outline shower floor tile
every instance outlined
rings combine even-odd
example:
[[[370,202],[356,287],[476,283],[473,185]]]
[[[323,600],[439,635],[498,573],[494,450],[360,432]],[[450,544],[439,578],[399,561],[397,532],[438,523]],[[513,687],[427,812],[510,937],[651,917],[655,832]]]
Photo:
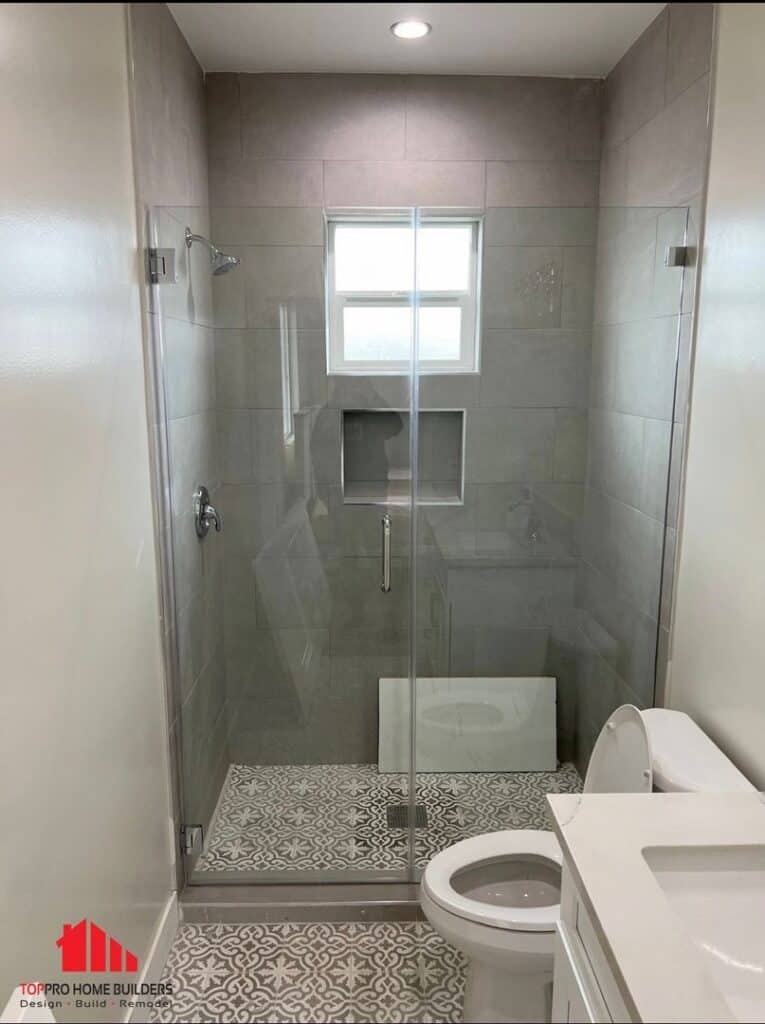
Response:
[[[423,922],[395,923],[299,923],[235,925],[180,925],[161,980],[174,986],[168,1006],[154,1011],[153,1020],[163,1022],[406,1022],[460,1022],[466,965],[462,955]]]
[[[375,764],[345,765],[259,766],[231,765],[224,782],[218,807],[195,871],[246,871],[405,870],[407,863],[407,832],[388,825],[387,806],[407,802],[407,776],[379,773]],[[545,794],[580,791],[581,779],[573,764],[564,763],[554,772],[476,773],[419,773],[417,802],[425,807],[428,826],[416,829],[416,860],[422,867],[437,852],[459,840],[485,832],[510,828],[547,828]]]

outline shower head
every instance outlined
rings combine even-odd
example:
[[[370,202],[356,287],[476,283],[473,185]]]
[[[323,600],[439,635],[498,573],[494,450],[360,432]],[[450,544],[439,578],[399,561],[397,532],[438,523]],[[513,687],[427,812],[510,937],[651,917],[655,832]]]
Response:
[[[212,274],[218,276],[227,272],[240,264],[240,258],[226,253],[220,250],[216,247],[205,237],[191,232],[190,228],[186,227],[185,236],[187,248],[191,248],[192,243],[197,242],[202,244],[207,248],[210,258]]]

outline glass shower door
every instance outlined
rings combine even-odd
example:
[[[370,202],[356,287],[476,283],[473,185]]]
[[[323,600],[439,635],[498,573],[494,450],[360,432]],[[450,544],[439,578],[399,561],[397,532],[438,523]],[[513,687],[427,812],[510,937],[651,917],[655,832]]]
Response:
[[[413,399],[419,425],[414,544],[412,740],[415,770],[413,803],[415,876],[438,850],[469,836],[509,828],[546,828],[545,794],[580,789],[595,736],[608,716],[621,702],[651,707],[666,648],[680,446],[689,336],[683,296],[687,209],[490,208],[481,214],[477,261],[450,256],[451,294],[444,285],[439,298],[456,300],[462,320],[459,346],[424,336],[424,319],[420,315]],[[418,249],[416,303],[421,313],[437,303],[425,254],[447,248],[431,242],[437,233],[470,221],[470,211],[417,211]]]
[[[411,578],[412,430],[417,424],[411,409],[414,230],[410,211],[326,212],[319,209],[221,208],[208,211],[158,210],[157,246],[174,251],[178,280],[156,286],[158,344],[165,404],[178,679],[176,716],[186,825],[201,826],[201,839],[186,860],[191,883],[407,880],[411,850],[407,813],[411,761],[408,725]],[[205,484],[223,529],[196,530],[194,495]],[[186,246],[185,228],[202,237]],[[204,240],[239,263],[217,256]]]

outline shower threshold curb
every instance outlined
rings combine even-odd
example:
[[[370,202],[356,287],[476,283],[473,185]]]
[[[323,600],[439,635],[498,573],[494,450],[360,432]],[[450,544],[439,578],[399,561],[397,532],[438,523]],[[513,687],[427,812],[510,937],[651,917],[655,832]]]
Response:
[[[419,885],[407,883],[356,883],[324,884],[201,885],[189,886],[180,896],[180,918],[182,923],[201,924],[229,924],[316,921],[320,922],[353,921],[363,922],[424,920],[419,901]]]

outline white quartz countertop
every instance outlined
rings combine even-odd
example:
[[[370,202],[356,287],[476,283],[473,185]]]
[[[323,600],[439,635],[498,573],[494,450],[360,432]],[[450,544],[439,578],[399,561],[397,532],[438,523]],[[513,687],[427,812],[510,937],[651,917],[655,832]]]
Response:
[[[708,970],[705,957],[662,889],[643,855],[644,849],[660,847],[765,847],[765,805],[760,794],[676,794],[616,794],[550,795],[548,800],[553,826],[576,885],[590,915],[626,1006],[636,1019],[647,1022],[714,1022],[738,1020]],[[756,961],[746,968],[761,972],[765,971]]]

